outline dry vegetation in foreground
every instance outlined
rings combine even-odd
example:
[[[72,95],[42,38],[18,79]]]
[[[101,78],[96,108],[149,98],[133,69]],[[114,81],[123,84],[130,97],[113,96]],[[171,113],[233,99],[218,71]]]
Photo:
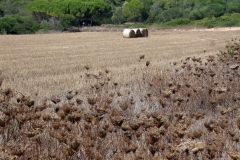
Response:
[[[84,88],[85,87],[105,80],[102,79],[97,80],[88,74],[99,75],[99,72],[105,72],[106,69],[110,71],[107,78],[111,78],[110,83],[116,82],[124,84],[141,79],[143,72],[153,73],[151,74],[159,73],[161,69],[170,67],[169,63],[183,58],[189,56],[201,57],[207,55],[216,55],[230,39],[238,37],[239,31],[215,31],[208,32],[204,31],[178,30],[168,29],[157,31],[150,29],[148,38],[126,39],[122,38],[122,32],[87,32],[64,34],[66,33],[58,34],[22,35],[6,35],[0,36],[1,49],[0,56],[0,68],[3,72],[5,79],[3,83],[3,88],[14,88],[25,95],[42,99],[63,93],[75,89],[79,89],[80,93],[86,91]],[[146,71],[145,63],[148,59],[151,63]],[[137,58],[141,55],[145,55],[145,59],[141,61]],[[90,67],[86,71],[86,66]]]
[[[0,159],[67,159],[93,159],[97,160],[112,159],[116,160],[125,159],[133,160],[144,159],[199,159],[203,160],[210,159],[240,159],[239,133],[240,125],[239,109],[240,97],[239,79],[240,73],[240,45],[239,40],[234,38],[218,56],[195,57],[193,56],[184,58],[181,62],[172,62],[172,68],[160,69],[156,72],[150,72],[152,62],[146,59],[146,54],[138,57],[138,61],[143,61],[145,69],[141,71],[141,76],[127,83],[112,81],[109,70],[102,71],[99,75],[89,75],[83,79],[94,78],[94,85],[85,87],[86,92],[82,92],[77,89],[72,90],[61,96],[47,99],[40,104],[36,104],[34,100],[10,88],[2,88],[0,92]],[[90,73],[90,67],[85,65],[85,69]],[[1,79],[1,88],[5,80]],[[126,65],[124,71],[128,72]],[[99,79],[101,77],[108,77]]]

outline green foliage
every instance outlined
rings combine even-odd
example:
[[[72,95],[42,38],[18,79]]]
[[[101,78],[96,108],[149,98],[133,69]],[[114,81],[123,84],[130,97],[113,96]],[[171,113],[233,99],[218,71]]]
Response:
[[[190,19],[186,18],[178,18],[176,19],[172,19],[174,20],[165,23],[164,25],[167,26],[179,26],[191,24],[189,23],[191,22]]]
[[[74,25],[75,23],[75,17],[72,15],[66,14],[68,15],[63,15],[59,16],[59,19],[58,26],[57,26],[59,30],[63,31],[68,29],[70,27]]]
[[[38,30],[40,29],[40,25],[30,17],[14,15],[10,15],[2,18],[0,18],[0,34],[5,34],[3,33],[12,34],[23,34],[34,33]]]
[[[228,27],[235,26],[240,26],[240,15],[239,13],[235,13],[233,14],[226,14],[220,17],[214,18],[216,17],[209,18],[205,18],[201,20],[195,21],[191,24],[202,26],[204,26],[208,28],[212,28],[218,26]]]
[[[218,17],[224,14],[225,10],[225,5],[218,4],[212,3],[214,4],[208,4],[210,5],[206,6],[205,10],[203,10],[203,13],[204,17],[211,17],[215,16],[213,17]]]
[[[1,7],[0,8],[0,17],[3,17],[5,13],[4,9]]]
[[[39,27],[45,31],[52,29],[67,30],[70,26],[75,25],[76,18],[80,21],[85,20],[89,21],[89,24],[113,23],[118,24],[122,24],[127,21],[150,23],[159,23],[159,25],[163,26],[190,25],[188,24],[204,26],[209,28],[217,26],[239,26],[240,4],[240,0],[163,0],[0,0],[0,33],[18,34],[21,33],[33,33]],[[37,24],[31,17],[38,21],[41,25]],[[59,20],[58,25],[55,23]]]
[[[105,0],[105,2],[112,5],[113,6],[118,6],[119,7],[120,5],[121,7],[124,2],[124,0]]]
[[[111,20],[115,23],[121,24],[127,20],[122,10],[122,8],[117,8],[113,13],[113,17],[112,15]]]
[[[174,19],[179,18],[183,16],[183,12],[180,8],[174,7],[175,8],[171,8],[167,10],[165,10],[156,16],[156,21],[158,22],[162,22],[164,23],[170,21]]]
[[[227,4],[226,2],[226,13],[240,13],[240,1],[238,0],[229,0]]]
[[[43,22],[40,27],[44,32],[44,33],[52,29],[51,24],[48,22]]]
[[[142,0],[140,1],[144,3],[144,10],[142,11],[142,15],[141,16],[143,21],[146,21],[151,13],[152,10],[151,9],[153,5],[154,1],[152,0]]]
[[[28,14],[25,11],[25,9],[27,5],[31,0],[4,0],[6,1],[2,1],[0,4],[0,7],[3,11],[5,16],[6,15],[16,14],[20,15],[25,16]]]
[[[144,7],[144,3],[139,0],[132,0],[128,2],[126,1],[125,1],[122,7],[122,9],[127,18],[128,21],[135,21],[140,20],[142,11],[143,11]]]
[[[50,0],[52,1],[46,0],[37,0],[32,2],[31,2],[28,7],[29,10],[33,12],[42,12],[52,16],[58,16],[66,14],[70,14],[76,17],[81,18],[91,19],[93,16],[105,13],[109,11],[111,7],[110,5],[101,0],[88,0],[90,1],[84,0]]]
[[[191,11],[189,15],[189,18],[192,20],[197,20],[205,18],[204,17],[202,10],[198,9],[195,9]]]

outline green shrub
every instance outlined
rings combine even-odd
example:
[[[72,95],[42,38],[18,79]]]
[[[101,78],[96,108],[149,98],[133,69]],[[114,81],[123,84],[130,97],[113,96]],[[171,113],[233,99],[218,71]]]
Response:
[[[30,17],[14,15],[10,15],[8,16],[7,16],[0,18],[0,34],[5,34],[3,33],[10,34],[25,34],[34,33],[40,29],[40,25]]]
[[[111,20],[114,22],[112,23],[118,24],[122,24],[122,23],[127,21],[126,16],[125,16],[123,11],[121,10],[123,9],[116,9],[114,12],[113,17],[112,15]]]
[[[222,22],[222,26],[226,27],[237,26],[239,25],[239,22],[234,20],[229,20],[231,21],[227,21],[223,23]]]
[[[3,17],[5,15],[4,10],[0,5],[0,17]]]
[[[172,20],[183,16],[183,10],[178,8],[179,7],[173,7],[175,8],[171,8],[167,10],[163,10],[165,11],[158,13],[160,14],[156,15],[156,19],[155,17],[156,22],[158,22],[163,23],[168,22]]]
[[[57,26],[58,30],[64,31],[68,29],[70,27],[75,25],[75,21],[76,19],[73,15],[65,14],[67,15],[63,15],[59,16],[59,21]]]
[[[240,13],[234,13],[230,16],[233,18],[240,19]]]
[[[224,26],[228,27],[226,26],[239,26],[240,24],[240,14],[238,13],[234,13],[232,14],[226,14],[222,16],[217,19],[218,23],[218,25]]]
[[[203,13],[204,17],[208,17],[210,18],[214,16],[214,17],[218,17],[224,14],[225,12],[225,5],[221,4],[213,3],[208,5],[207,5],[205,10],[203,10]]]
[[[214,27],[213,23],[214,25],[214,21],[217,19],[203,18],[205,19],[197,20],[192,22],[193,25],[202,26],[209,28],[213,28]]]
[[[178,18],[176,19],[175,19],[171,21],[165,23],[164,25],[169,26],[175,26],[184,25],[188,25],[191,21],[187,18]]]
[[[203,18],[204,16],[201,10],[197,9],[192,10],[189,14],[189,18],[192,20],[199,20]]]
[[[240,15],[239,13],[235,13],[231,14],[227,13],[220,17],[216,18],[215,17],[211,18],[205,18],[201,20],[194,21],[190,24],[202,26],[209,28],[217,27],[218,26],[227,27],[236,26],[240,26]]]
[[[47,22],[43,22],[41,25],[41,30],[42,28],[44,32],[46,32],[52,29],[51,24],[50,23],[46,21]]]
[[[229,2],[226,7],[226,12],[229,13],[239,13],[240,11],[240,2],[238,1],[234,1],[236,2]]]
[[[218,18],[223,21],[228,21],[232,19],[231,16],[231,14],[225,14],[222,16]]]

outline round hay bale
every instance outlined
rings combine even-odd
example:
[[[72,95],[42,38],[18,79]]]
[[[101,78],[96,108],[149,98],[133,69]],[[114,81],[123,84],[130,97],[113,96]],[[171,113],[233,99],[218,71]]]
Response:
[[[130,29],[124,29],[123,33],[123,37],[126,38],[134,38],[135,37],[135,33],[134,30]]]
[[[145,28],[140,28],[140,31],[143,37],[148,37],[148,30]]]
[[[135,33],[135,37],[142,37],[142,35],[139,29],[133,29]]]

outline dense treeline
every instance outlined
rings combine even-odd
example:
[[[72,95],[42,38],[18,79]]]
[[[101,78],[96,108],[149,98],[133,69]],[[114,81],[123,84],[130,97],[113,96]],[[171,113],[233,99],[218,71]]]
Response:
[[[98,25],[105,23],[123,24],[125,22],[139,22],[147,24],[156,23],[160,25],[167,25],[171,26],[182,25],[200,25],[208,27],[223,26],[236,26],[240,25],[240,0],[157,0],[81,0],[0,0],[0,33],[14,34],[29,33],[33,33],[40,29],[46,30],[51,29],[66,30],[71,26],[94,25]]]

